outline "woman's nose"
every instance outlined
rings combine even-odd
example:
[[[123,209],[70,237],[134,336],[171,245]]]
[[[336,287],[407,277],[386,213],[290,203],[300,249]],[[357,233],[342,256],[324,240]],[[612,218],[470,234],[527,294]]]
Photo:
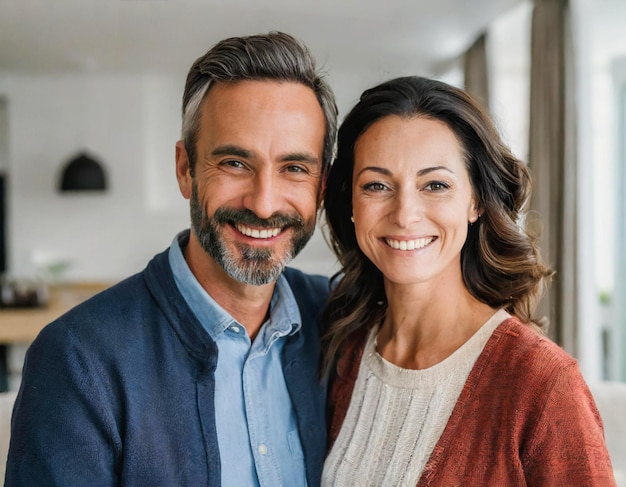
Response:
[[[392,207],[389,216],[390,221],[401,228],[408,228],[412,224],[422,219],[423,213],[422,203],[421,202],[418,194],[413,191],[399,191],[393,199],[392,202]]]

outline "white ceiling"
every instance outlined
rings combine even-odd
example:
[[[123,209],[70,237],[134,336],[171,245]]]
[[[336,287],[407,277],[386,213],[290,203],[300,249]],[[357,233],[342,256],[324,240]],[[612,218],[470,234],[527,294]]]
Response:
[[[492,20],[524,0],[183,0],[0,0],[0,73],[29,73],[34,74],[78,72],[139,73],[185,73],[193,60],[220,39],[229,36],[281,30],[294,34],[309,46],[318,60],[328,71],[339,69],[357,72],[364,70],[386,73],[416,72],[429,73],[460,55]]]

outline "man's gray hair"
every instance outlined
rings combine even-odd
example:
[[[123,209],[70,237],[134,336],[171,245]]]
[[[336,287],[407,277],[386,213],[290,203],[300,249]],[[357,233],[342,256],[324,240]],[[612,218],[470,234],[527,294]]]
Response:
[[[329,167],[334,155],[337,126],[337,108],[332,90],[320,74],[316,70],[316,63],[308,48],[292,36],[281,32],[271,32],[265,34],[229,38],[221,41],[194,62],[188,74],[183,96],[182,113],[182,139],[189,158],[192,176],[197,156],[195,149],[199,130],[200,108],[206,95],[214,83],[247,80],[274,80],[284,82],[298,82],[313,89],[323,111],[326,123],[323,157],[324,174]]]

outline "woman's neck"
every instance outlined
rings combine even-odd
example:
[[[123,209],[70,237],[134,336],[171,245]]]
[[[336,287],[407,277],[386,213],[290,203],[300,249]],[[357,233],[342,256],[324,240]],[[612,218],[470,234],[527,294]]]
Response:
[[[401,367],[411,369],[422,369],[430,367],[442,361],[464,344],[496,311],[487,305],[478,301],[468,292],[463,282],[434,286],[425,284],[404,286],[386,283],[385,288],[387,296],[387,312],[378,334],[377,343],[377,351],[387,360]]]

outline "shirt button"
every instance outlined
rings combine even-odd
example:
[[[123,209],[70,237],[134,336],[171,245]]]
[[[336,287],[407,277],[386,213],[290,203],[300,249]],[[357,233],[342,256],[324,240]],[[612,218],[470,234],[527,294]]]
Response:
[[[233,332],[238,333],[240,332],[240,328],[237,326],[232,326],[231,329]]]
[[[266,455],[268,451],[268,449],[266,445],[264,444],[260,444],[258,448],[258,452],[262,455]]]

